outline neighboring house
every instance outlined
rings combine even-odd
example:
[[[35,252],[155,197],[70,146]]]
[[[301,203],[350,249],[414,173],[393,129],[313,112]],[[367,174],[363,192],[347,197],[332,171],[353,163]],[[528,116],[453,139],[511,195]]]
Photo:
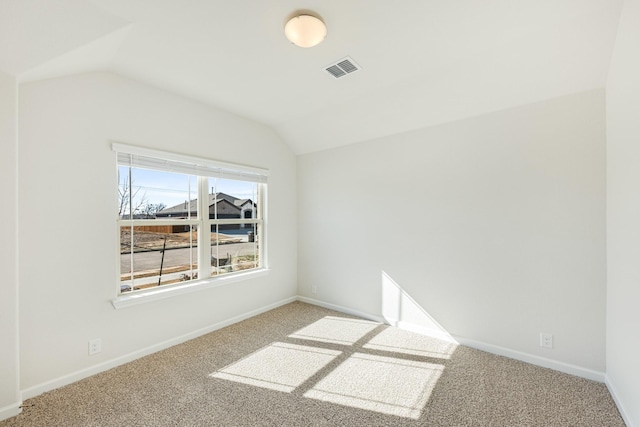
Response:
[[[256,204],[250,199],[240,199],[224,193],[219,192],[214,194],[209,194],[209,218],[212,219],[217,214],[217,219],[228,219],[243,218],[250,219],[256,217]],[[171,207],[166,208],[156,213],[156,218],[168,218],[177,219],[187,218],[190,214],[195,217],[197,214],[197,198]],[[228,225],[220,225],[218,229],[233,229],[239,227],[235,223]],[[239,224],[240,228],[244,228],[246,224]]]

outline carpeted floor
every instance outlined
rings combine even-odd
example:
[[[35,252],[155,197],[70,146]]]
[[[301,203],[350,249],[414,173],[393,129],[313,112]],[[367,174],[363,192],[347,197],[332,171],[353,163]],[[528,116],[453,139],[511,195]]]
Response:
[[[625,426],[606,387],[602,384],[349,316],[307,304],[296,302],[26,401],[21,415],[0,423],[0,427],[15,426],[431,426]]]

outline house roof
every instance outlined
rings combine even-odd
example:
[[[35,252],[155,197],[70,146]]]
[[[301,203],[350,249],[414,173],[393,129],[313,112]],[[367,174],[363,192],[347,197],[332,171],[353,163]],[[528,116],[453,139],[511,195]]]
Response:
[[[303,49],[289,43],[282,32],[286,19],[301,6],[297,0],[268,1],[264,0],[179,2],[172,0],[99,0],[81,1],[55,0],[9,0],[0,2],[0,54],[0,70],[16,75],[20,81],[29,81],[93,70],[107,70],[189,97],[270,126],[298,154],[306,153],[429,126],[604,86],[623,0],[513,0],[459,1],[405,0],[396,2],[379,0],[311,1],[304,4],[324,18],[328,31],[325,41],[313,48]],[[361,71],[336,79],[325,72],[324,68],[348,55],[361,67]]]
[[[167,216],[175,214],[183,214],[187,212],[194,214],[197,212],[197,199],[192,199],[190,201],[178,204],[174,206],[166,208],[158,212],[156,215],[163,216]],[[209,194],[209,201],[208,205],[212,206],[216,200],[219,202],[225,201],[239,208],[251,199],[240,199],[222,192],[217,193]]]

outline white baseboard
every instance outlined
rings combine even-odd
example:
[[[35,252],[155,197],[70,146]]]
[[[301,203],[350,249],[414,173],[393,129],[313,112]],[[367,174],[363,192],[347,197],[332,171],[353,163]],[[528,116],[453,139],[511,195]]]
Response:
[[[454,337],[447,333],[432,328],[428,328],[403,321],[387,321],[386,323],[392,326],[394,326],[400,329],[405,330],[423,335],[429,336],[437,339],[454,343],[459,344],[459,343]]]
[[[605,376],[604,372],[593,370],[579,366],[515,350],[462,337],[454,335],[454,338],[462,345],[487,352],[532,364],[538,366],[555,370],[561,372],[580,377],[604,383],[605,381]]]
[[[1,408],[0,409],[0,421],[16,416],[22,412],[21,406],[23,402],[18,402]]]
[[[298,297],[291,297],[217,323],[197,330],[162,342],[113,359],[63,376],[29,388],[22,390],[23,399],[28,399],[39,395],[43,393],[72,383],[148,355],[168,348],[214,331],[271,310],[286,304],[296,301]]]
[[[633,427],[631,420],[620,399],[615,386],[607,373],[605,376],[605,383],[620,413],[623,420],[628,427]]]
[[[462,345],[517,360],[584,378],[600,382],[605,382],[605,373],[562,362],[490,344],[485,343],[454,335],[450,336],[446,334],[419,326],[400,321],[396,322],[388,322],[382,317],[368,313],[310,298],[298,296],[298,300],[307,303],[334,310],[387,324],[391,324],[396,327],[440,339],[457,342]]]
[[[360,317],[369,320],[375,321],[381,323],[387,323],[383,317],[370,314],[371,313],[362,312],[351,308],[338,305],[311,298],[301,296],[297,296],[297,300],[303,302],[325,308],[341,312],[347,314]]]

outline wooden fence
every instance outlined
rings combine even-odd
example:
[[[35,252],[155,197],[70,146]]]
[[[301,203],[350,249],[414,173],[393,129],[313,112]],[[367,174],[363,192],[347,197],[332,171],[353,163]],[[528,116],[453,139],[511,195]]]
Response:
[[[155,225],[151,226],[135,226],[133,231],[142,232],[166,233],[165,234],[177,233],[185,231],[183,225],[176,226],[172,225]]]

